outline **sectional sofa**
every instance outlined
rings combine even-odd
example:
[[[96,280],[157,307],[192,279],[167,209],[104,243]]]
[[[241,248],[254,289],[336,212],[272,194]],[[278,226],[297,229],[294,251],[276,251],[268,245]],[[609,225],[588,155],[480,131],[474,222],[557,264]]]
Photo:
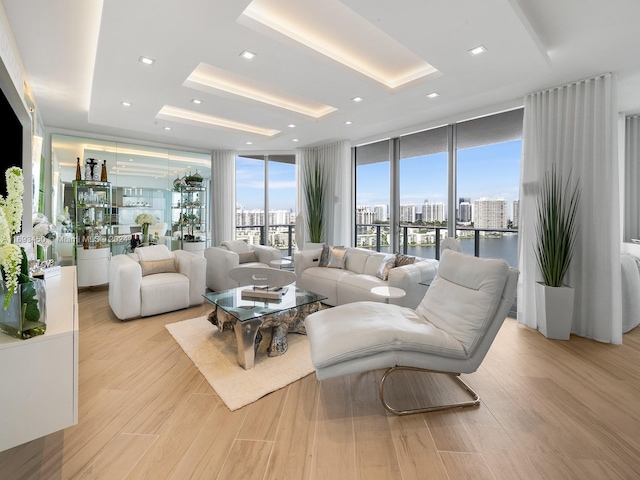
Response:
[[[400,287],[406,294],[403,298],[392,299],[388,302],[411,308],[416,308],[426,293],[428,283],[434,278],[437,271],[438,261],[416,257],[414,263],[400,266],[394,266],[388,270],[388,277],[383,279],[384,275],[380,275],[381,266],[385,261],[389,261],[389,254],[381,253],[359,248],[347,248],[344,252],[344,262],[340,265],[321,266],[322,248],[300,251],[294,255],[294,266],[297,277],[296,286],[326,296],[324,303],[334,306],[364,300],[386,302],[385,298],[372,293],[370,289],[380,286]],[[407,261],[405,256],[402,260]]]

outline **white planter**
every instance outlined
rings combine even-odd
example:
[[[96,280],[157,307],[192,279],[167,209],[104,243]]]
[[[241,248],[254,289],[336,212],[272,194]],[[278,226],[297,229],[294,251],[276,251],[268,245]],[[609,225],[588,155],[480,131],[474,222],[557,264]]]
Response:
[[[303,250],[309,250],[318,249],[322,249],[324,245],[324,243],[316,243],[310,242],[306,242],[305,241]]]
[[[552,339],[565,340],[569,340],[573,318],[574,296],[574,289],[566,286],[558,287],[553,287],[547,286],[538,281],[535,286],[536,300],[536,311],[539,331],[546,337]]]

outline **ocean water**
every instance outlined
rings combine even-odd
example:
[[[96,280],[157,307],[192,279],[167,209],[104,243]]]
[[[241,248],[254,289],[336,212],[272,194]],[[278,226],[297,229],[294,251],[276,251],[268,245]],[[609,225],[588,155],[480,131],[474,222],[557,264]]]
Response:
[[[512,234],[499,237],[486,237],[480,238],[479,252],[479,256],[483,258],[502,258],[506,260],[511,267],[518,268],[518,234]],[[435,250],[435,246],[407,246],[407,254],[427,258],[436,258]],[[473,255],[474,253],[474,238],[461,238],[460,241],[462,252]],[[388,251],[388,249],[383,248],[382,251]]]

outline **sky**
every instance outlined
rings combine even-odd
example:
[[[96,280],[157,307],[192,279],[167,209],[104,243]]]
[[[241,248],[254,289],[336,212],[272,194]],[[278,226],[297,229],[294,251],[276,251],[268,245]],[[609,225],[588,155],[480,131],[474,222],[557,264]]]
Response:
[[[518,199],[520,175],[521,140],[461,150],[457,153],[457,197],[471,198],[471,202],[482,197],[493,199],[504,198],[507,202],[507,212],[510,217],[512,201]],[[409,158],[400,160],[400,201],[401,205],[412,204],[419,208],[426,199],[431,203],[447,203],[447,154],[443,153]],[[358,205],[389,205],[389,162],[359,166],[356,175],[357,190],[356,201]]]
[[[247,210],[257,209],[264,210],[264,161],[252,159],[236,157],[236,202],[245,206]],[[295,210],[296,196],[296,182],[295,165],[269,161],[269,206],[271,210]]]
[[[473,201],[481,197],[493,199],[502,198],[507,201],[507,212],[510,217],[512,202],[519,196],[521,140],[459,150],[457,169],[458,174],[457,197],[469,197]],[[447,201],[447,157],[446,153],[402,159],[400,163],[400,204],[415,204],[418,208],[426,199],[434,203]],[[239,157],[236,161],[236,200],[248,209],[262,209],[264,202],[264,161]],[[357,167],[357,205],[389,204],[389,161]],[[270,209],[295,211],[295,165],[273,162],[269,162]]]

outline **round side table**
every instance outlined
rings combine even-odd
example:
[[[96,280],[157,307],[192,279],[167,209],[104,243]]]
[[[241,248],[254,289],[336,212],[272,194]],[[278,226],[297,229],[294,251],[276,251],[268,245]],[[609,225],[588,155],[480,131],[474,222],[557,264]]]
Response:
[[[373,287],[370,292],[375,295],[380,296],[385,298],[385,301],[388,305],[390,298],[400,298],[405,297],[406,293],[403,289],[396,287],[388,287],[381,286],[377,287]]]
[[[271,260],[269,265],[273,268],[282,269],[283,266],[287,266],[291,265],[292,262],[290,260],[282,259],[279,259],[275,260]]]

